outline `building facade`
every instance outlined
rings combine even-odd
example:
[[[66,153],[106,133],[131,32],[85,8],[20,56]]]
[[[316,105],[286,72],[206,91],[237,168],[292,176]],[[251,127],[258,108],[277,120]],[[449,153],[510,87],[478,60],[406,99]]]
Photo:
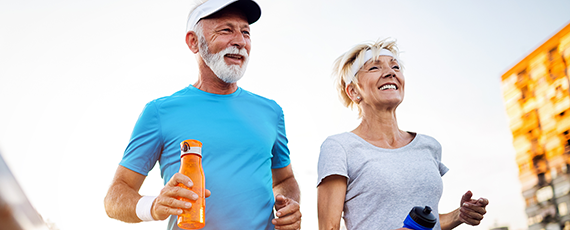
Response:
[[[570,23],[560,31],[506,72],[502,77],[502,88],[505,105],[513,138],[513,143],[516,153],[516,160],[519,170],[519,177],[522,187],[522,193],[525,200],[529,230],[570,230],[570,91]]]

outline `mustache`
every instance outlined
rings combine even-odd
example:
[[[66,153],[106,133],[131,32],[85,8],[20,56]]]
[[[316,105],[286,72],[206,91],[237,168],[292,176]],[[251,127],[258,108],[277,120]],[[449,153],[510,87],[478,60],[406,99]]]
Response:
[[[229,54],[238,55],[240,55],[247,59],[249,57],[247,52],[245,48],[239,49],[237,47],[233,46],[231,47],[229,47],[219,52],[218,54],[222,56]]]

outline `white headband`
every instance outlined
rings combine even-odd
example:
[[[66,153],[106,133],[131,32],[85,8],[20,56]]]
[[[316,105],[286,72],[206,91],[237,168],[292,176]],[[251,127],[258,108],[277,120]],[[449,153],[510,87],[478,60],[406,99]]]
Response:
[[[355,77],[357,73],[364,64],[371,59],[372,59],[372,51],[368,49],[365,53],[363,60],[362,65],[359,65],[358,60],[355,60],[352,65],[351,70],[351,75],[349,75],[347,80],[345,80],[346,84],[345,85],[347,86],[352,82]],[[393,53],[390,51],[386,49],[381,49],[379,55],[377,56],[388,56],[393,57]]]

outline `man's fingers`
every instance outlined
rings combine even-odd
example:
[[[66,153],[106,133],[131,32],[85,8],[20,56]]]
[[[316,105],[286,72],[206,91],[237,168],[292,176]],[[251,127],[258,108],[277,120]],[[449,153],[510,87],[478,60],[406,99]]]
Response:
[[[279,194],[279,196],[278,194],[275,198],[275,204],[278,205],[282,205],[280,206],[286,205],[287,199],[289,199],[284,196]]]
[[[280,230],[299,230],[301,225],[299,220],[299,222],[293,223],[294,224],[284,225],[275,225],[275,229]]]
[[[278,211],[287,206],[290,201],[290,199],[280,194],[275,197],[275,209]]]
[[[275,226],[276,229],[300,229],[301,220],[301,216],[302,216],[300,212],[296,212],[289,215],[284,216],[276,219],[273,219],[272,222]]]
[[[190,178],[180,173],[175,173],[172,177],[167,183],[165,187],[161,191],[159,196],[155,200],[153,205],[152,214],[154,219],[161,220],[167,219],[166,218],[171,215],[178,215],[182,213],[182,209],[188,209],[192,207],[192,203],[190,201],[196,200],[200,197],[196,193],[189,189],[193,186],[193,184]],[[205,190],[205,196],[209,197],[212,193],[208,190]]]
[[[272,220],[272,222],[275,226],[275,228],[281,230],[296,229],[300,229],[301,217],[300,206],[298,202],[289,198],[285,197],[281,195],[277,195],[275,199],[276,199],[275,205],[276,209],[276,214],[277,218]]]
[[[289,225],[295,223],[301,219],[301,214],[300,212],[296,212],[296,213],[275,219],[273,219],[273,221],[274,225],[278,226],[285,225]]]
[[[167,187],[169,186],[162,188],[160,195],[175,198],[180,198],[178,197],[186,198],[192,200],[196,200],[198,199],[198,195],[191,190],[177,186],[173,187]]]
[[[168,206],[165,205],[157,199],[152,208],[151,214],[155,220],[164,220],[170,216],[171,215],[178,215],[182,213],[182,210],[178,208],[175,208]],[[176,203],[175,201],[165,201],[167,202]],[[178,201],[181,202],[183,201]]]
[[[192,187],[193,185],[193,183],[191,179],[187,176],[183,174],[179,173],[175,173],[167,183],[166,187],[167,186],[171,186],[173,187],[179,185],[177,184],[182,184],[188,187]]]
[[[192,205],[192,203],[190,202],[180,200],[170,197],[162,196],[160,196],[156,198],[155,205],[163,206],[165,207],[177,209],[179,208],[186,209],[190,208]]]
[[[300,207],[300,205],[296,202],[292,200],[287,204],[287,205],[279,209],[276,209],[276,216],[279,218],[292,214],[299,211]]]

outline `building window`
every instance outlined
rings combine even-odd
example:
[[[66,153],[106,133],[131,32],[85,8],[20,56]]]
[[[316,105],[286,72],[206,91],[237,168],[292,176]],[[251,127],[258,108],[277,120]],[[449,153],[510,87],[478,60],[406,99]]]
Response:
[[[536,155],[533,159],[533,164],[536,175],[537,173],[539,185],[544,185],[544,183],[546,183],[545,173],[547,172],[547,163],[545,158],[543,154],[539,155]]]
[[[526,70],[524,70],[520,72],[517,75],[517,82],[520,83],[524,83],[522,82],[526,81],[526,74],[527,76]]]
[[[534,138],[530,140],[531,144],[531,148],[532,152],[538,154],[540,151],[538,140],[539,139]],[[536,168],[540,167],[540,163],[541,164],[545,161],[543,155],[537,155],[533,160],[534,163]]]
[[[558,208],[560,216],[566,216],[568,213],[568,208],[566,203],[564,202],[562,202],[558,204]]]
[[[554,195],[551,186],[547,186],[542,188],[538,190],[537,189],[536,195],[538,203],[550,200],[553,196]]]
[[[564,137],[566,140],[564,146],[564,152],[566,155],[570,155],[570,141],[568,133],[568,131],[565,131],[564,134],[565,134]]]
[[[524,86],[522,87],[521,88],[521,99],[524,100],[528,99],[530,96],[529,89],[528,91],[528,86]]]
[[[529,169],[529,164],[527,163],[521,163],[523,164],[519,165],[519,172],[521,173],[529,170],[530,168]]]
[[[547,184],[546,182],[545,173],[539,173],[538,175],[537,173],[538,180],[538,184],[539,186],[543,186]]]
[[[548,56],[549,62],[552,62],[559,56],[558,53],[557,47],[554,48],[549,51],[549,55]]]

